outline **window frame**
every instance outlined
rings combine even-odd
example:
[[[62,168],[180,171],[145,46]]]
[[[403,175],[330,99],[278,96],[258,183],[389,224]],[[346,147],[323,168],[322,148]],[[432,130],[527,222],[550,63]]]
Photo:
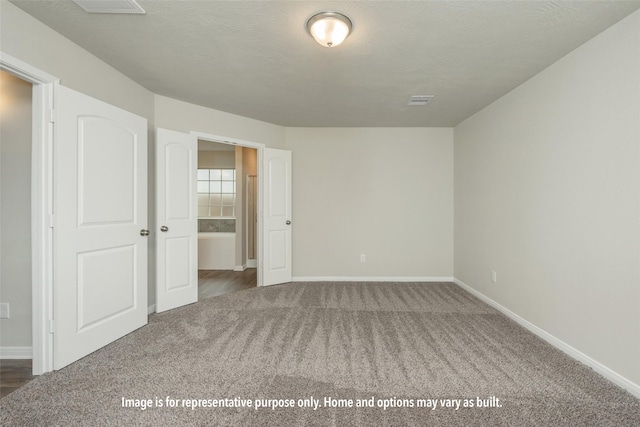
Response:
[[[235,168],[208,168],[205,167],[197,169],[197,177],[198,219],[236,219],[237,177]],[[203,204],[202,199],[206,195],[207,202]],[[232,176],[229,180],[228,172],[232,170]],[[203,180],[204,170],[208,177]],[[232,191],[229,191],[228,184],[231,183]],[[205,207],[207,215],[202,214]],[[203,191],[205,186],[206,182],[207,191]],[[211,214],[217,210],[218,211],[216,215]],[[211,191],[213,186],[216,191]],[[215,204],[215,198],[219,200]],[[227,188],[224,187],[227,183]],[[231,202],[228,201],[231,197]]]

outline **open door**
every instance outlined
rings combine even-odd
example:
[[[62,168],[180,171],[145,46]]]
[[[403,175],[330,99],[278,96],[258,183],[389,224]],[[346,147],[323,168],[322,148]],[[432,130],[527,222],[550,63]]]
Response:
[[[291,223],[291,151],[265,148],[264,153],[263,173],[264,191],[264,219],[263,238],[264,250],[262,255],[263,259],[263,286],[292,282]]]
[[[160,312],[196,302],[198,298],[197,257],[197,198],[196,191],[197,169],[197,140],[196,136],[159,128],[156,131],[156,224],[157,228],[156,311]]]
[[[147,323],[147,123],[145,119],[85,95],[61,86],[56,94],[56,108],[58,116],[55,126],[55,139],[53,163],[54,177],[54,299],[54,369],[60,369],[140,327]]]

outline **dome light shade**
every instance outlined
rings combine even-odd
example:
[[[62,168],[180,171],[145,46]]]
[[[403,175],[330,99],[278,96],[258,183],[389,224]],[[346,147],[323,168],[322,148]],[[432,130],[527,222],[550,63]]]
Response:
[[[310,35],[321,45],[327,47],[335,47],[342,43],[349,34],[352,28],[352,22],[348,17],[340,13],[334,12],[320,12],[310,17],[306,23],[306,27]]]

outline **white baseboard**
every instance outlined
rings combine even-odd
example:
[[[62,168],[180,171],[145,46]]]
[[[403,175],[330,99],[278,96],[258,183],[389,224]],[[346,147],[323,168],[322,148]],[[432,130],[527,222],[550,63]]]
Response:
[[[32,347],[0,347],[0,359],[32,359],[33,354]]]
[[[257,268],[257,260],[255,259],[248,259],[247,262],[247,268]]]
[[[151,314],[155,312],[156,310],[156,305],[154,304],[150,306],[148,306],[148,314]]]
[[[405,276],[393,277],[361,276],[294,276],[292,279],[293,282],[452,282],[454,277],[417,277]]]
[[[597,361],[552,335],[491,299],[460,280],[453,278],[454,283],[504,314],[533,333],[573,358],[588,366],[610,381],[628,391],[636,397],[640,399],[640,385],[636,384]]]
[[[240,272],[245,271],[247,267],[247,265],[242,265],[238,266],[235,266],[233,270],[233,271]]]

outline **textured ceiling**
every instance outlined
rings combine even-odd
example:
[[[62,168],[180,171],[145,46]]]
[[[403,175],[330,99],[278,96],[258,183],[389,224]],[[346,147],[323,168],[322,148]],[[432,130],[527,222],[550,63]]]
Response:
[[[640,1],[336,1],[139,1],[147,15],[109,15],[87,14],[71,1],[12,1],[16,5],[102,59],[154,93],[284,126],[453,126],[505,94],[578,46],[639,8]],[[354,31],[341,46],[330,49],[321,47],[305,32],[304,23],[309,16],[320,10],[334,10],[347,14],[354,22]],[[408,107],[409,95],[436,95],[427,107]]]

